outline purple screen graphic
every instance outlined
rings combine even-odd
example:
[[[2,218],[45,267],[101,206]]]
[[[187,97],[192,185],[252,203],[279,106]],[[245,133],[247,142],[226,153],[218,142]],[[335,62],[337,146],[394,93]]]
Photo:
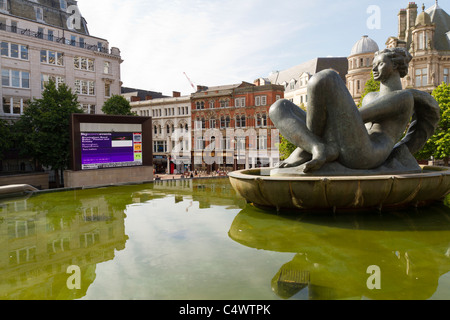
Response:
[[[141,165],[142,161],[135,161],[134,144],[133,138],[136,135],[132,133],[121,133],[81,133],[81,159],[82,169],[92,169],[127,166],[137,165]]]

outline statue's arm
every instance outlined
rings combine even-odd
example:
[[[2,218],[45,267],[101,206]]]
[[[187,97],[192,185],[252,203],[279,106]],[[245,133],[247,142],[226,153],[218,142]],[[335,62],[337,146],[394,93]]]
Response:
[[[373,122],[377,122],[397,115],[400,113],[408,110],[400,110],[399,103],[398,104],[399,100],[406,100],[409,102],[405,104],[404,103],[400,104],[402,106],[405,108],[412,108],[414,103],[412,94],[406,91],[398,91],[376,97],[374,96],[369,98],[363,105],[359,110],[362,119],[364,123]]]

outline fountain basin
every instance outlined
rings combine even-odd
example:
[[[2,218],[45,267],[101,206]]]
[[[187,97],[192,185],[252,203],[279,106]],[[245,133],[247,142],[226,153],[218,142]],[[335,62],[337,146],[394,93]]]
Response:
[[[450,167],[424,166],[421,173],[378,175],[346,176],[271,176],[270,173],[273,168],[265,168],[236,171],[229,174],[230,182],[235,190],[250,203],[259,208],[294,209],[304,209],[308,210],[315,209],[344,209],[395,208],[405,206],[422,206],[433,202],[442,200],[450,191]]]

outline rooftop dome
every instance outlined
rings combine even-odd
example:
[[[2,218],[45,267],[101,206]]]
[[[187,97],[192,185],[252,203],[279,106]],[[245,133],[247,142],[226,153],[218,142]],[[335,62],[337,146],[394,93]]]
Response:
[[[366,53],[373,53],[379,51],[379,48],[376,42],[370,38],[366,35],[364,35],[353,47],[351,53],[351,55],[356,55]]]
[[[417,26],[427,26],[432,24],[431,18],[429,14],[426,12],[425,11],[425,6],[422,7],[423,11],[417,16],[415,24]]]

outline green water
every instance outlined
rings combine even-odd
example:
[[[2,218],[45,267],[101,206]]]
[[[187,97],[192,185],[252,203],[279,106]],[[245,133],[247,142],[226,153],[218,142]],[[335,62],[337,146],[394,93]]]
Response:
[[[236,194],[226,179],[163,181],[153,184],[46,193],[27,198],[0,200],[0,299],[160,299],[169,300],[192,299],[212,300],[349,299],[450,299],[450,206],[438,204],[428,208],[403,210],[395,212],[309,213],[287,213],[280,215],[255,209]]]

